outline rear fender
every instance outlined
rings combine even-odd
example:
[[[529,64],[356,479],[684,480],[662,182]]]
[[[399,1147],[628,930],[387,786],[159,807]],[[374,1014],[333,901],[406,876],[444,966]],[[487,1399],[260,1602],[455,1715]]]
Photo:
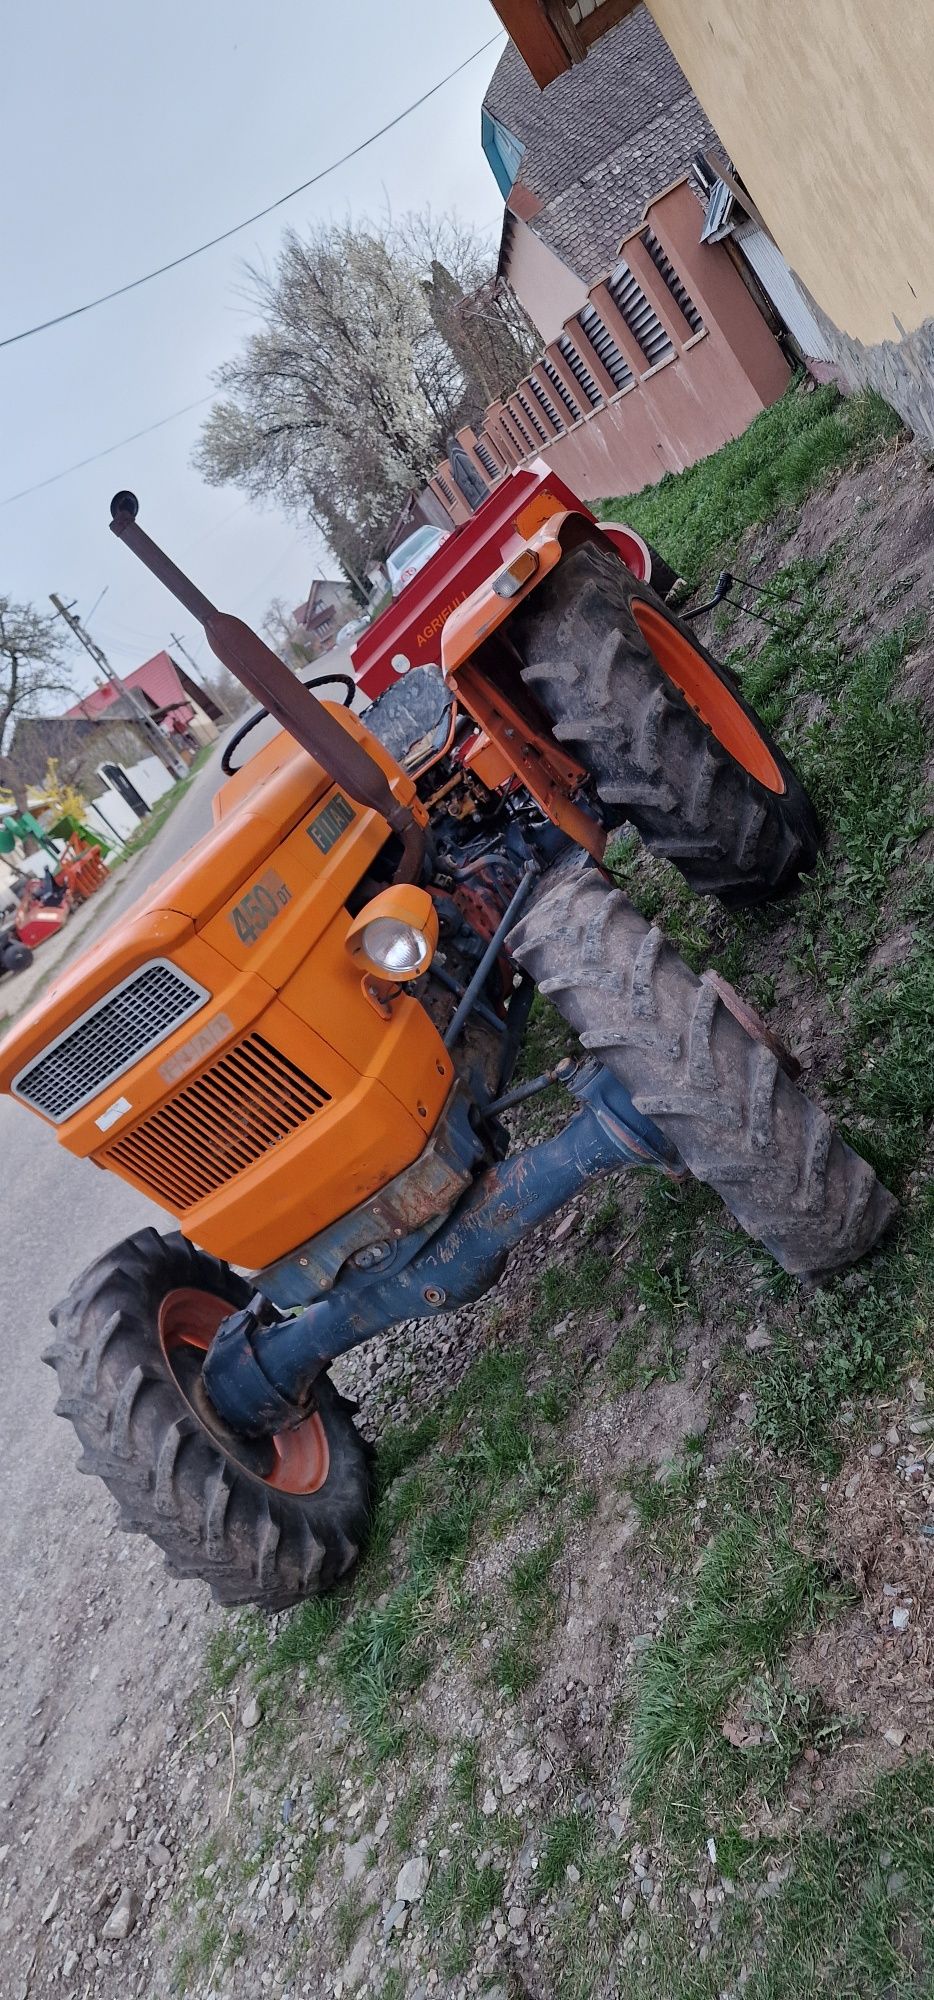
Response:
[[[588,783],[588,771],[555,737],[546,717],[531,700],[508,656],[507,620],[570,551],[586,540],[608,541],[636,575],[649,576],[652,557],[642,539],[620,523],[605,533],[590,516],[576,509],[555,508],[554,494],[539,492],[516,516],[514,531],[501,543],[501,565],[448,617],[442,632],[442,667],[460,705],[478,723],[504,772],[514,774],[556,826],[600,862],[606,846],[606,831],[579,795]],[[510,598],[504,598],[493,588],[498,575],[529,550],[535,557],[535,569]],[[506,661],[502,641],[507,640]]]
[[[621,522],[602,527],[583,511],[555,508],[554,497],[546,491],[538,494],[516,515],[514,532],[501,543],[501,562],[466,600],[449,614],[441,635],[442,669],[453,685],[460,668],[540,585],[566,553],[588,540],[609,544],[624,563],[643,582],[651,579],[652,561],[648,546],[637,533]],[[535,556],[535,567],[527,581],[521,583],[512,596],[504,597],[494,588],[499,577],[527,550]]]

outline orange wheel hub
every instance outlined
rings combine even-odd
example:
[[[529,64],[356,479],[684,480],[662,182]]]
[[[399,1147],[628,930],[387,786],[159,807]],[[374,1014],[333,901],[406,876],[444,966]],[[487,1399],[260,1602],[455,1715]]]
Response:
[[[632,615],[663,673],[678,687],[694,712],[737,763],[768,790],[779,795],[786,791],[785,779],[756,725],[729,688],[712,669],[690,638],[653,606],[635,597],[631,602]]]
[[[297,1495],[313,1494],[323,1486],[330,1470],[327,1437],[320,1416],[315,1412],[295,1427],[258,1442],[238,1438],[224,1426],[219,1416],[215,1421],[202,1384],[202,1361],[222,1321],[235,1309],[230,1302],[211,1292],[194,1287],[177,1289],[165,1295],[159,1311],[158,1327],[160,1346],[174,1380],[193,1415],[229,1458],[273,1489]]]

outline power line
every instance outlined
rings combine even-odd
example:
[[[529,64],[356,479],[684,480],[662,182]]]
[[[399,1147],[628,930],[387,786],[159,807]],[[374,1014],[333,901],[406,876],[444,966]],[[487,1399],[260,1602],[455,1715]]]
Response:
[[[43,489],[115,452],[214,400],[214,392],[211,393],[147,426],[141,430],[38,482],[0,500],[1,508]]]
[[[502,38],[497,33],[384,125],[304,182],[259,210],[192,249],[139,277],[84,303],[0,340],[0,348],[8,347],[93,310],[144,285],[198,257],[269,215],[358,156],[405,120]]]

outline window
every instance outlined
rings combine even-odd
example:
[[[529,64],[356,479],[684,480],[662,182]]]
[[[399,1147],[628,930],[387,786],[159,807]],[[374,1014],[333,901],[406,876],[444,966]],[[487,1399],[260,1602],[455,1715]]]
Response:
[[[512,133],[484,108],[481,113],[481,145],[495,178],[503,199],[507,200],[519,173],[525,147]]]
[[[400,568],[435,542],[438,536],[438,529],[432,526],[424,526],[414,532],[392,551],[393,560]]]

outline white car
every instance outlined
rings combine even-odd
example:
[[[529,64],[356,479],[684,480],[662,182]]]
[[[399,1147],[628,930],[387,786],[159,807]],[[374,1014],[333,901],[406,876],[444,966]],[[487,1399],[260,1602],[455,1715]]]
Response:
[[[360,633],[366,629],[370,621],[367,616],[360,616],[346,622],[337,632],[334,643],[336,648],[356,638]]]
[[[426,525],[418,529],[392,551],[388,557],[386,565],[393,598],[397,598],[419,571],[423,569],[450,535],[451,531]]]

